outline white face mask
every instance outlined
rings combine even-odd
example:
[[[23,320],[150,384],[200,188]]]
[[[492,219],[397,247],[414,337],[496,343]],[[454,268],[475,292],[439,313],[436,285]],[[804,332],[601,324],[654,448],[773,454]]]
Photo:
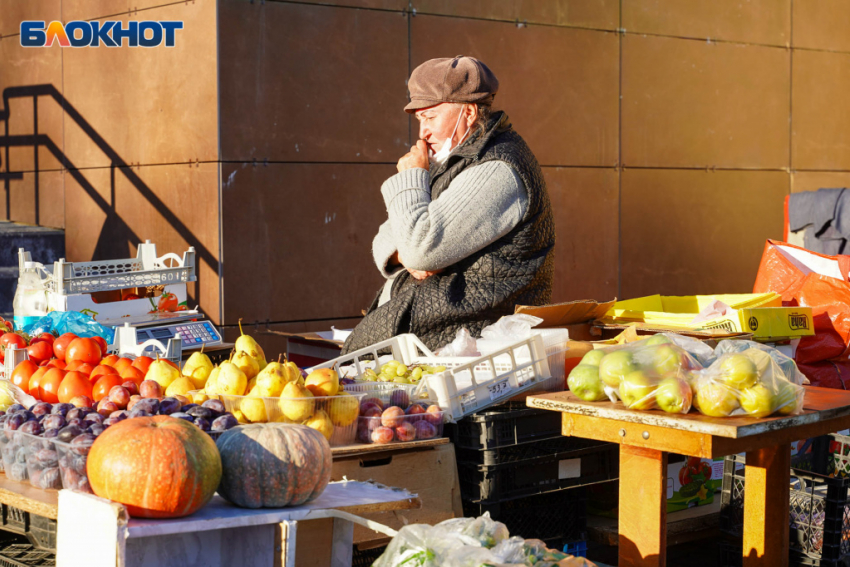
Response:
[[[453,131],[449,137],[443,144],[439,151],[435,153],[429,148],[429,159],[434,162],[439,163],[443,163],[449,156],[454,148],[452,147],[454,134],[455,134],[459,125],[460,121],[463,116],[463,111],[461,111]],[[462,137],[459,143],[463,141],[469,132],[469,126]]]

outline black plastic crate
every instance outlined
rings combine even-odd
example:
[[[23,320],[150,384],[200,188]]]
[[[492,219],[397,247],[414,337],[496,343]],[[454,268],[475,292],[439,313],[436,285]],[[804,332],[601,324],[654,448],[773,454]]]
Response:
[[[0,567],[52,567],[56,565],[55,553],[36,549],[34,545],[27,540],[24,536],[7,532],[0,531]]]
[[[55,553],[57,524],[56,520],[51,519],[24,511],[4,504],[0,504],[0,529],[26,536],[33,546],[41,550]]]
[[[456,447],[461,449],[488,450],[556,437],[561,434],[561,413],[529,408],[522,402],[507,402],[470,415],[458,421],[455,425],[447,426],[447,433]]]
[[[477,517],[489,512],[492,519],[502,522],[506,525],[511,535],[517,535],[527,539],[540,539],[555,545],[560,542],[582,539],[586,529],[587,518],[586,509],[587,496],[585,488],[571,488],[555,492],[498,502],[485,503],[463,499],[463,512],[465,517]]]
[[[562,450],[571,444],[555,439],[531,444],[514,446],[515,451],[504,451],[512,457],[500,464],[486,465],[462,461],[459,453],[457,464],[462,498],[483,502],[492,502],[555,491],[572,487],[583,486],[616,479],[618,475],[619,459],[618,447],[613,444],[602,444],[582,449]]]
[[[386,549],[387,546],[383,546],[361,550],[355,544],[352,559],[352,567],[371,567],[374,562],[381,556]]]
[[[500,465],[529,460],[558,453],[590,448],[617,445],[604,442],[576,437],[566,437],[559,434],[550,438],[516,445],[506,446],[488,450],[481,450],[456,448],[456,457],[458,462],[482,465]]]
[[[719,553],[719,567],[742,567],[743,562],[742,551],[742,542],[739,541],[720,539],[717,546]]]
[[[850,502],[848,498],[849,478],[833,478],[794,468],[790,470],[792,485],[789,496],[790,514],[789,538],[790,558],[792,564],[822,567],[837,567],[850,564]],[[743,507],[745,484],[745,469],[736,467],[745,462],[741,456],[730,456],[725,459],[721,501],[720,531],[739,538],[743,531]]]

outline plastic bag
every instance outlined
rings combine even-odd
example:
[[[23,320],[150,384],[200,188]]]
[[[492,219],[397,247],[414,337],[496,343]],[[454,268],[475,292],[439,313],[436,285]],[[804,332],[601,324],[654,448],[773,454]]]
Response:
[[[435,352],[435,356],[444,357],[478,357],[480,354],[476,346],[476,340],[466,328],[461,328],[457,333],[455,339],[450,343],[442,347]]]
[[[796,415],[802,411],[804,392],[803,387],[789,381],[783,370],[769,353],[759,348],[749,348],[741,352],[723,354],[708,368],[698,373],[695,383],[694,404],[701,413],[713,417],[739,416],[766,417],[775,413],[782,415]]]
[[[619,399],[630,409],[646,410],[659,408],[669,413],[687,413],[691,407],[693,393],[691,384],[693,380],[692,372],[703,368],[699,361],[664,335],[655,335],[647,339],[614,347],[590,351],[582,359],[581,363],[571,371],[567,381],[570,390],[585,401],[598,401],[610,398],[612,402]]]
[[[515,315],[504,316],[495,323],[482,329],[481,334],[481,338],[488,340],[498,340],[516,342],[529,338],[531,335],[531,328],[541,323],[543,319],[527,314],[513,314]]]
[[[489,512],[485,512],[482,516],[475,518],[453,518],[439,523],[435,526],[454,533],[458,533],[474,539],[479,542],[482,547],[492,548],[502,541],[510,537],[509,531],[504,523],[498,522],[491,519]]]
[[[62,312],[54,311],[25,327],[24,331],[30,336],[34,336],[44,332],[51,332],[58,335],[73,333],[80,337],[90,337],[99,336],[105,339],[108,344],[112,344],[114,337],[114,330],[98,323],[89,316],[75,311]]]
[[[402,527],[387,547],[383,554],[373,563],[373,567],[438,567],[447,563],[448,559],[467,546],[480,548],[479,542],[473,538],[438,526],[432,526],[421,524],[413,524]]]
[[[744,340],[724,340],[719,342],[714,351],[717,358],[724,354],[741,353],[751,348],[757,349],[767,353],[779,366],[782,370],[785,378],[794,383],[800,385],[808,383],[806,377],[799,369],[795,361],[781,352],[777,349],[754,341]]]

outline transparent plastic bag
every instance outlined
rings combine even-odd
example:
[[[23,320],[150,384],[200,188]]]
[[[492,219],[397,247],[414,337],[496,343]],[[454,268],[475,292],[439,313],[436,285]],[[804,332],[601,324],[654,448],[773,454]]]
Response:
[[[373,567],[438,567],[446,564],[448,560],[465,547],[480,548],[479,542],[475,539],[447,529],[442,527],[419,524],[412,524],[401,528],[380,557],[373,563]]]
[[[761,348],[750,347],[740,352],[732,352],[720,355],[710,367],[698,372],[694,385],[694,404],[702,414],[714,417],[738,416],[765,417],[773,414],[784,415],[798,415],[803,409],[804,388],[789,380],[784,371],[769,352]]]
[[[25,332],[32,337],[44,332],[51,332],[58,335],[73,333],[80,337],[90,337],[99,336],[105,339],[109,345],[114,341],[114,330],[98,323],[88,315],[74,311],[63,312],[53,311],[24,328]]]
[[[806,377],[799,369],[795,361],[781,352],[777,349],[754,341],[744,340],[724,340],[719,342],[714,351],[717,358],[724,354],[737,353],[742,353],[751,348],[757,349],[765,352],[770,355],[782,370],[787,380],[799,385],[807,383]]]
[[[590,351],[583,357],[581,362],[571,371],[567,381],[570,390],[585,401],[600,401],[608,398],[612,401],[621,400],[628,408],[642,410],[661,409],[669,413],[686,413],[690,410],[693,396],[693,372],[703,368],[702,364],[688,351],[675,344],[672,339],[664,335],[656,335],[646,339],[609,348]]]
[[[446,530],[450,532],[457,533],[475,539],[482,547],[491,548],[510,537],[509,532],[505,524],[491,519],[489,512],[485,512],[482,516],[475,518],[456,518],[443,521],[439,523],[435,526]]]
[[[450,343],[442,347],[435,352],[435,356],[446,357],[476,357],[480,355],[476,345],[476,340],[466,328],[461,328],[457,333],[455,339]]]
[[[481,338],[488,340],[502,340],[516,342],[523,340],[531,336],[531,328],[541,323],[544,319],[526,314],[515,314],[501,317],[497,322],[482,329],[481,334]]]

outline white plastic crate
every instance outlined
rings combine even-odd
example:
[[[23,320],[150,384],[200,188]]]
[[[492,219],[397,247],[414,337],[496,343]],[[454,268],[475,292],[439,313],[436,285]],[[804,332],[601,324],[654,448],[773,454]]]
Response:
[[[446,410],[446,416],[451,421],[456,421],[464,416],[501,402],[533,388],[551,377],[542,336],[536,335],[480,357],[437,357],[413,334],[403,334],[318,365],[312,369],[332,367],[343,376],[357,379],[368,367],[374,367],[380,350],[390,349],[392,358],[407,365],[416,364],[440,365],[448,367],[446,371],[423,377],[420,388],[427,387],[429,397]],[[345,369],[346,364],[352,366],[353,370]]]
[[[174,253],[169,253],[157,258],[155,245],[146,239],[145,243],[139,245],[136,258],[86,262],[66,262],[63,258],[55,262],[53,266],[44,266],[44,270],[49,276],[47,287],[49,291],[62,295],[89,294],[101,291],[161,285],[184,283],[196,281],[194,247],[190,247],[183,255],[182,259]],[[32,261],[31,254],[21,249],[19,253],[19,263],[22,268],[25,261]]]
[[[540,335],[543,340],[550,372],[550,379],[542,382],[527,394],[542,392],[556,392],[565,390],[565,356],[568,348],[569,334],[567,329],[555,328],[553,329],[532,329],[532,333]],[[479,350],[483,355],[511,345],[512,341],[499,341],[479,339],[477,343]]]

